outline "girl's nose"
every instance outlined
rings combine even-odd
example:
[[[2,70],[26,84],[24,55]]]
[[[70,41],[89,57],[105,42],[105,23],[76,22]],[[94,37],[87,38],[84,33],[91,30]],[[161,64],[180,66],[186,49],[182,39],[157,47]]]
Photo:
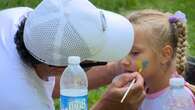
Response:
[[[139,64],[138,66],[138,62],[140,62],[137,58],[128,56],[128,57],[122,59],[121,62],[121,63],[123,67],[126,71],[137,71]]]
[[[131,63],[127,58],[123,58],[121,61],[122,66],[127,70],[130,70],[131,68]]]

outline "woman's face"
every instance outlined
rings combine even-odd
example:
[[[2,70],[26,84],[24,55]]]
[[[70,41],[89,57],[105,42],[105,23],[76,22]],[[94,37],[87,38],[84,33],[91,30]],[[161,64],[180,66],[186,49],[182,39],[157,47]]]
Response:
[[[50,71],[48,72],[55,76],[57,75],[61,75],[65,69],[67,67],[53,67],[49,66],[48,70]]]
[[[149,32],[139,29],[135,28],[135,35],[134,44],[132,49],[128,56],[129,57],[124,58],[121,62],[124,69],[126,71],[132,72],[137,71],[139,72],[141,69],[141,73],[145,80],[145,81],[150,80],[150,78],[156,74],[157,74],[159,70],[158,70],[160,66],[160,60],[159,62],[157,54],[155,54],[149,41],[150,39],[151,41],[151,37]]]
[[[50,73],[52,73],[52,75],[58,75],[62,74],[65,69],[67,66],[57,67],[59,66],[50,66],[48,65],[49,74]],[[80,63],[80,66],[86,71],[87,71],[92,67],[97,65],[98,66],[97,64],[99,63],[92,61],[84,61]],[[100,63],[104,63],[106,62],[102,62]],[[104,65],[106,64],[101,64]]]

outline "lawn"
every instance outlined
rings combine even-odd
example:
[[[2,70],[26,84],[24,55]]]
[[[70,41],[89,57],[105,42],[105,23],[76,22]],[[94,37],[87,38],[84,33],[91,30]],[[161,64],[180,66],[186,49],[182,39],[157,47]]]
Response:
[[[188,22],[188,42],[189,40],[188,54],[195,56],[195,8],[194,10],[195,4],[195,0],[89,0],[92,2],[98,7],[120,13],[124,15],[124,16],[131,12],[135,10],[144,9],[155,9],[172,12],[174,13],[175,11],[180,10],[187,14]],[[0,0],[0,9],[9,8],[7,7],[24,6],[35,7],[41,0]],[[97,90],[91,91],[89,94],[89,106],[90,106],[96,102],[104,91],[105,89],[105,87]],[[59,104],[57,100],[56,103],[56,110],[59,110]]]

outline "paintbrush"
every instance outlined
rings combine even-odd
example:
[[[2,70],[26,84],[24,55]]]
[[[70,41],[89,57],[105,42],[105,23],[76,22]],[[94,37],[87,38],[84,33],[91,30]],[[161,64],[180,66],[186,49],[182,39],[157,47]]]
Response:
[[[141,63],[142,62],[138,60],[136,63],[136,65],[137,65],[139,69],[138,70],[138,71],[140,74],[145,67],[146,69],[147,64],[148,66],[148,62],[149,61],[145,60]],[[121,98],[121,103],[123,103],[123,102],[131,89],[135,83],[136,79],[133,79],[129,86],[122,99]]]

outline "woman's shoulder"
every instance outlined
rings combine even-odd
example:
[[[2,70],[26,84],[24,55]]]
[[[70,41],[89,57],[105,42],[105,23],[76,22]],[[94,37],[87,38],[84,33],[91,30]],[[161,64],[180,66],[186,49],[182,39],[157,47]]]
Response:
[[[28,7],[15,7],[17,8],[13,8],[5,9],[0,11],[0,22],[3,23],[11,22],[14,23],[18,23],[20,20],[22,16],[27,15],[28,11],[29,12],[34,10]]]
[[[14,14],[19,15],[21,13],[30,12],[28,11],[33,11],[33,9],[28,7],[16,7],[14,8],[10,8],[4,9],[0,11],[0,16],[5,15],[9,15],[10,13],[10,15]]]

